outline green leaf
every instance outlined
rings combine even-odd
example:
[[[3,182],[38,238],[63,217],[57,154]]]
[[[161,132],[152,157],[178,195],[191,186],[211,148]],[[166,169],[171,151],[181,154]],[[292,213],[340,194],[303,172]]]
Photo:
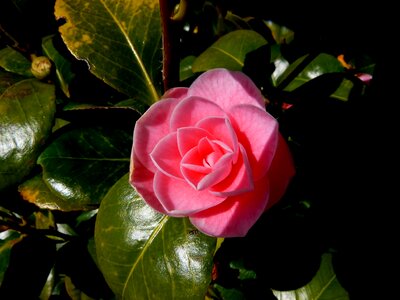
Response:
[[[65,199],[58,197],[54,194],[52,192],[43,180],[42,176],[41,174],[31,178],[19,185],[18,190],[21,195],[23,199],[34,204],[42,209],[57,210],[65,211],[86,210],[90,209],[90,207],[84,203],[79,202],[74,199],[70,199],[70,201],[66,201]]]
[[[96,221],[95,234],[95,239],[99,265],[109,285],[119,299],[204,299],[211,278],[212,264],[217,239],[205,235],[196,230],[186,218],[173,218],[160,214],[147,205],[131,186],[128,181],[129,175],[127,174],[119,180],[102,201]]]
[[[279,25],[269,20],[270,21],[264,21],[266,25],[271,31],[273,37],[277,44],[288,44],[292,42],[294,38],[294,32],[288,28],[284,26]]]
[[[14,245],[22,240],[22,236],[19,232],[12,230],[5,230],[7,231],[0,232],[0,286],[3,281],[4,275],[8,267],[10,258],[11,250],[13,246]]]
[[[331,96],[333,98],[343,101],[347,101],[354,86],[354,84],[351,80],[344,78],[341,84]]]
[[[10,87],[22,80],[27,79],[23,76],[19,75],[8,72],[3,72],[1,69],[0,72],[0,94],[2,94]]]
[[[195,59],[192,66],[193,72],[200,72],[215,68],[221,67],[233,70],[241,71],[245,63],[246,55],[251,52],[256,50],[262,46],[266,45],[267,41],[259,34],[253,30],[239,29],[231,32],[223,36]]]
[[[19,52],[15,50],[10,47],[7,47],[0,50],[0,67],[7,71],[21,75],[27,77],[33,77],[31,70],[31,61]]]
[[[88,123],[105,122],[102,120],[106,120],[113,124],[120,124],[124,123],[130,127],[133,122],[139,118],[141,114],[138,110],[134,108],[135,103],[129,103],[127,99],[126,102],[122,103],[120,102],[113,106],[102,106],[84,103],[69,102],[69,103],[65,105],[63,109],[64,111],[63,117],[73,122],[75,121],[80,123],[84,122]],[[145,107],[141,107],[136,104],[136,107],[141,109],[143,113],[146,111]]]
[[[0,72],[0,190],[19,182],[32,170],[39,155],[40,148],[49,135],[54,121],[55,107],[55,86],[41,82],[35,79],[15,80],[7,74]]]
[[[283,90],[288,92],[292,91],[296,89],[305,83],[323,74],[330,73],[343,72],[345,69],[341,64],[337,58],[329,54],[325,53],[321,53],[314,58],[308,55],[303,56],[298,59],[289,66],[286,70],[280,77],[276,79],[276,85],[280,85],[283,83],[284,79],[287,83]],[[290,78],[289,82],[287,82],[288,78]]]
[[[70,130],[56,138],[41,154],[38,159],[38,163],[43,167],[43,179],[54,194],[65,201],[72,202],[72,206],[90,207],[98,205],[111,186],[124,174],[129,170],[130,153],[132,145],[132,135],[130,131],[114,128],[92,127],[84,127]]]
[[[72,71],[71,64],[67,59],[62,56],[54,46],[53,41],[54,35],[43,37],[42,42],[42,48],[47,57],[52,60],[55,66],[56,70],[56,76],[62,91],[68,97],[70,97],[69,86],[71,82],[75,75]]]
[[[180,70],[179,77],[180,81],[183,81],[193,76],[192,65],[196,58],[196,56],[190,55],[182,59],[180,63]]]
[[[58,28],[67,47],[78,59],[85,60],[90,66],[90,71],[109,85],[121,92],[141,102],[149,104],[156,102],[162,93],[162,49],[161,44],[162,40],[159,5],[159,0],[94,0],[89,2],[81,0],[74,1],[64,0],[57,0],[55,4],[55,15],[57,19],[64,19],[66,23]]]
[[[276,296],[278,300],[311,300],[309,299],[318,300],[350,300],[349,296],[347,292],[340,284],[337,279],[332,266],[332,259],[331,254],[325,253],[322,257],[320,268],[310,283],[303,287],[296,290],[290,291],[279,291],[273,290],[274,295]]]
[[[214,283],[213,288],[218,291],[222,300],[244,300],[246,299],[243,293],[240,291],[234,288],[226,288],[220,285]]]
[[[235,260],[237,261],[233,261],[230,263],[230,267],[233,269],[237,269],[239,272],[239,276],[237,277],[241,280],[256,279],[256,273],[252,270],[247,269],[245,266],[243,261],[241,260]]]

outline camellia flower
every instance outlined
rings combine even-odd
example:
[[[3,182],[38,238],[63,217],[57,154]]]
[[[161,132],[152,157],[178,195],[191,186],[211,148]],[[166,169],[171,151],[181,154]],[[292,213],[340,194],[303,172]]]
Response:
[[[278,131],[278,121],[265,110],[263,97],[254,83],[244,73],[222,69],[214,69],[201,74],[188,88],[180,87],[167,91],[161,100],[150,107],[139,119],[135,125],[132,150],[130,182],[149,205],[161,213],[176,217],[188,217],[193,225],[205,234],[221,237],[235,237],[244,236],[264,212],[281,198],[295,172],[291,155],[286,143]]]

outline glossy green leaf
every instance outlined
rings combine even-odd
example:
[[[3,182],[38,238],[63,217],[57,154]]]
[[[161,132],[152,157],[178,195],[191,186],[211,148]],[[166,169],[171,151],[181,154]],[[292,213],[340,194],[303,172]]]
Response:
[[[308,55],[301,57],[291,64],[286,70],[280,77],[276,79],[276,85],[279,86],[285,79],[292,78],[285,85],[284,90],[289,92],[294,90],[302,85],[307,82],[323,74],[339,72],[343,72],[345,69],[341,64],[337,58],[329,54],[325,53],[321,53],[314,58]],[[290,77],[294,76],[294,78]]]
[[[76,206],[84,207],[97,206],[108,190],[119,178],[129,170],[130,153],[132,145],[132,132],[116,128],[87,127],[70,130],[62,134],[51,143],[42,153],[38,159],[38,163],[43,167],[43,179],[52,192],[58,197],[65,201],[72,202],[71,206],[78,207]]]
[[[192,65],[196,58],[196,56],[190,55],[182,59],[180,63],[180,73],[179,77],[180,81],[183,81],[189,78],[194,75],[192,69]]]
[[[31,178],[19,185],[18,190],[21,195],[23,199],[34,204],[42,209],[57,210],[66,211],[85,210],[92,208],[85,203],[83,203],[71,199],[68,201],[62,198],[56,196],[49,188],[44,181],[41,174],[40,174],[32,178]]]
[[[85,60],[90,66],[90,71],[112,87],[140,102],[150,104],[159,100],[162,87],[162,51],[161,44],[162,40],[160,19],[159,0],[94,0],[89,2],[81,0],[74,1],[62,0],[57,0],[55,4],[55,18],[65,20],[65,24],[59,27],[61,35],[67,47],[78,59]]]
[[[158,213],[148,206],[130,185],[127,173],[115,185],[101,202],[96,222],[95,239],[99,265],[109,285],[119,299],[186,299],[204,299],[207,288],[211,280],[212,262],[217,239],[202,234],[193,227],[187,218],[173,218]]]
[[[256,32],[251,30],[242,29],[233,31],[223,36],[195,59],[192,66],[193,72],[200,72],[215,68],[221,67],[233,70],[241,71],[245,63],[246,55],[251,52],[256,50],[262,46],[266,45],[267,41],[261,35]]]
[[[296,290],[290,291],[279,291],[273,290],[274,295],[276,296],[278,300],[311,300],[309,299],[318,300],[350,300],[349,296],[347,292],[340,284],[337,279],[332,266],[332,260],[331,254],[325,253],[322,257],[321,265],[317,273],[311,281],[310,283],[303,287]]]
[[[4,276],[4,275],[8,267],[12,247],[14,245],[22,240],[22,236],[19,232],[12,230],[5,230],[7,231],[0,232],[0,286],[3,280]]]
[[[55,107],[55,86],[41,82],[35,79],[16,80],[6,74],[0,72],[0,178],[0,190],[4,188],[17,183],[27,176],[35,165],[41,147],[49,135],[54,121]]]
[[[22,54],[16,50],[9,47],[7,47],[0,50],[0,65],[4,70],[24,76],[29,77],[33,77],[31,70],[31,61]]]
[[[69,85],[71,82],[75,75],[72,71],[70,61],[63,57],[55,47],[53,41],[54,35],[43,37],[42,42],[42,47],[43,51],[50,60],[54,63],[56,71],[56,77],[58,80],[61,89],[66,96],[70,98]]]

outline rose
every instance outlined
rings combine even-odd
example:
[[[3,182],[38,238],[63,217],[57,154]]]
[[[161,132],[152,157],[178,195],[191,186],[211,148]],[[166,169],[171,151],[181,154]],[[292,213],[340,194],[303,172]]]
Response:
[[[282,197],[294,173],[293,161],[286,143],[278,131],[278,121],[265,110],[264,99],[255,84],[244,73],[218,69],[213,69],[202,74],[193,82],[189,88],[179,87],[171,89],[165,93],[162,100],[154,104],[137,120],[134,131],[130,173],[130,183],[150,206],[161,213],[176,217],[188,217],[192,224],[202,232],[211,236],[226,237],[245,236],[266,209],[270,207]]]

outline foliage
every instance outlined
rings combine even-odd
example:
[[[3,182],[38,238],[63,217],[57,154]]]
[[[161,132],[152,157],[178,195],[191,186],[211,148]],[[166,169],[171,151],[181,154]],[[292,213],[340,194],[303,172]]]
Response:
[[[5,0],[0,3],[0,298],[29,299],[346,299],[363,293],[343,268],[359,249],[351,234],[357,230],[351,225],[359,207],[358,188],[353,178],[365,178],[358,153],[365,150],[363,113],[376,77],[377,55],[375,48],[364,47],[364,31],[355,31],[345,22],[340,36],[324,32],[324,17],[311,21],[312,14],[303,14],[303,22],[285,15],[285,9],[276,4],[261,9],[256,1],[181,0],[181,2],[148,0],[45,1]],[[215,239],[199,233],[186,219],[166,217],[151,210],[128,183],[133,128],[138,117],[168,89],[177,86],[187,86],[202,72],[217,67],[242,71],[253,79],[265,97],[267,110],[278,119],[281,132],[288,142],[295,159],[297,174],[282,201],[265,214],[244,238]]]

